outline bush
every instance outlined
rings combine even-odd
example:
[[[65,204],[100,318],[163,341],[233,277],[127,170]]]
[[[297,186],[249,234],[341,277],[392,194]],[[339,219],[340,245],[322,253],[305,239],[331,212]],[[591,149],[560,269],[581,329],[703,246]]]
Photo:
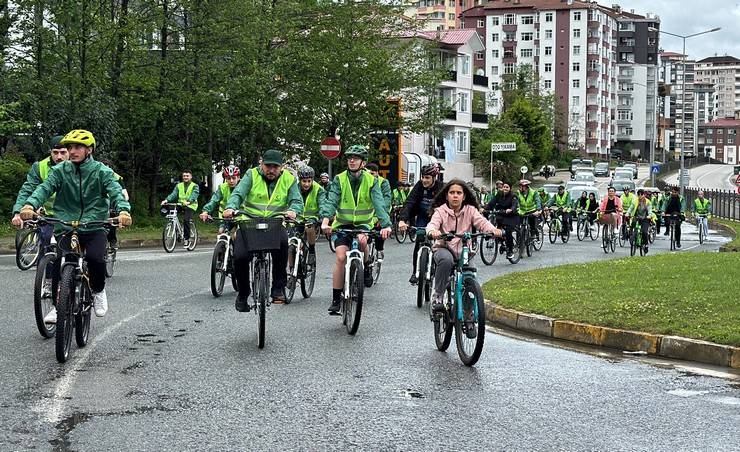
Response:
[[[26,178],[27,173],[29,169],[29,165],[24,162],[22,158],[16,158],[16,156],[9,155],[0,159],[0,218],[7,218],[11,216],[12,212],[12,207],[15,202],[18,192]]]

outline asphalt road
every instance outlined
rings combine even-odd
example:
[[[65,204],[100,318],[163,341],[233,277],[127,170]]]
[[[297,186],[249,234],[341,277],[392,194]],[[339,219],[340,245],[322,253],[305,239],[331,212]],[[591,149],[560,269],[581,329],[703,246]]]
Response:
[[[689,174],[690,178],[689,187],[693,187],[707,189],[730,190],[735,190],[736,186],[734,183],[734,178],[731,182],[731,176],[733,176],[733,165],[711,164],[699,166],[689,169]],[[678,171],[665,177],[666,182],[670,184],[678,184]]]
[[[121,252],[116,274],[107,284],[111,309],[104,319],[93,318],[92,341],[85,349],[72,349],[72,357],[64,366],[55,362],[52,340],[42,340],[34,325],[31,301],[32,272],[18,272],[10,256],[0,257],[0,286],[4,288],[0,325],[4,325],[0,380],[0,450],[82,450],[314,450],[319,449],[364,450],[740,450],[740,379],[719,369],[682,367],[667,360],[644,360],[596,350],[576,351],[559,344],[493,330],[486,335],[486,347],[476,368],[462,366],[453,347],[445,354],[435,350],[427,312],[414,307],[415,289],[407,284],[411,246],[388,243],[380,286],[369,289],[358,335],[348,336],[338,317],[328,317],[331,255],[325,242],[319,243],[319,273],[313,299],[270,308],[266,349],[257,350],[255,314],[235,312],[231,291],[215,300],[208,289],[210,249],[166,255],[162,250]],[[482,280],[511,271],[605,258],[597,242],[579,242],[574,238],[568,245],[546,243],[542,251],[516,265],[498,261],[493,267],[479,267]],[[687,224],[683,251],[717,249],[720,238],[699,247]],[[665,251],[667,243],[660,237],[650,253]],[[626,249],[619,249],[615,257],[626,256]]]

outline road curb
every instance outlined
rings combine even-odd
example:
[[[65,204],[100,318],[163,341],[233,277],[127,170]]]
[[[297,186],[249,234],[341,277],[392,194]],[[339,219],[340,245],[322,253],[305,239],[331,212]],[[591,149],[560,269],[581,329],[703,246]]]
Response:
[[[487,311],[487,324],[500,325],[516,330],[578,343],[615,349],[630,352],[641,352],[651,355],[697,362],[740,369],[740,347],[736,347],[676,336],[670,336],[599,326],[564,320],[560,320],[536,314],[526,313],[499,306],[489,300],[485,300]]]
[[[708,224],[713,228],[724,231],[728,235],[734,240],[736,237],[736,231],[732,228],[720,222],[710,219]],[[740,251],[737,247],[733,246],[723,245],[719,247],[719,252],[736,252]]]

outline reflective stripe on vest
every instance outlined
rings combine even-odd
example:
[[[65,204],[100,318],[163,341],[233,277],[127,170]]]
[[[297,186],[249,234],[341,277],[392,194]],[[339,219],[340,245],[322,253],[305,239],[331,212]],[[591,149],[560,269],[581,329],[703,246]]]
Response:
[[[252,185],[244,203],[244,209],[250,217],[257,218],[264,218],[282,215],[287,208],[288,204],[288,195],[290,187],[295,183],[295,178],[290,172],[283,170],[276,182],[271,196],[269,194],[268,185],[256,168],[251,168],[251,175]]]
[[[318,205],[318,194],[320,187],[318,183],[314,181],[310,190],[304,202],[304,210],[302,216],[303,219],[318,219],[318,214],[319,210]]]
[[[190,183],[187,190],[185,190],[184,182],[177,183],[178,195],[178,202],[183,204],[188,201],[193,192],[196,185],[195,183],[191,182]],[[187,206],[187,207],[193,210],[196,210],[198,206],[197,200]]]
[[[371,192],[375,179],[369,172],[363,170],[357,196],[357,202],[355,202],[355,197],[349,179],[350,178],[346,170],[338,175],[341,189],[341,197],[339,205],[336,211],[336,218],[333,224],[334,228],[343,225],[351,225],[357,227],[361,227],[372,228],[372,221],[374,214],[374,207],[372,203]]]
[[[704,203],[702,204],[700,199],[697,197],[694,201],[696,212],[699,214],[707,214],[709,213],[708,206],[710,201],[706,198],[704,199]]]

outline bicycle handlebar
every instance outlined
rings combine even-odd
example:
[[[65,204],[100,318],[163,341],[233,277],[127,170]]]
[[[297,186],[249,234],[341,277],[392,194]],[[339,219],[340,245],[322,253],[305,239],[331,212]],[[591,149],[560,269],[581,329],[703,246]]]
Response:
[[[375,230],[355,229],[337,229],[332,231],[332,234],[343,235],[350,235],[354,236],[362,234],[366,234],[370,236],[374,236],[375,237],[380,236],[380,232]]]
[[[484,236],[488,238],[495,237],[494,233],[489,233],[479,232],[473,233],[467,232],[465,233],[446,233],[439,235],[441,236],[437,238],[445,241],[449,241],[455,238],[461,238],[469,240],[479,237]]]
[[[83,228],[100,226],[109,227],[117,226],[119,223],[118,218],[110,218],[104,221],[94,221],[82,223],[77,221],[68,222],[57,218],[51,217],[38,216],[36,222],[44,224],[59,224],[70,227],[74,230]]]

